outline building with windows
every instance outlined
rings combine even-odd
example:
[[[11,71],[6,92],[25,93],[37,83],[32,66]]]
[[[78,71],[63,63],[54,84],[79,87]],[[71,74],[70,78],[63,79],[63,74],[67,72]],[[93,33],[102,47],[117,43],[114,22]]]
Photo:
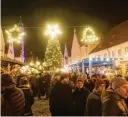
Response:
[[[108,33],[106,37],[104,37],[98,45],[90,52],[89,57],[90,58],[104,58],[113,59],[114,61],[115,70],[116,69],[120,69],[122,73],[122,74],[126,74],[128,73],[127,68],[128,70],[128,20],[124,22],[111,29]]]

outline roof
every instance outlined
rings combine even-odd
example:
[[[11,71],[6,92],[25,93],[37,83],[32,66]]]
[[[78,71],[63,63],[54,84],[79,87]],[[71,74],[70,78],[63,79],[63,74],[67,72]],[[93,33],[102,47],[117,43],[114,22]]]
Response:
[[[23,65],[25,63],[20,62],[20,61],[9,59],[11,58],[5,58],[1,57],[1,62],[2,60],[1,65],[3,62],[15,64]]]
[[[117,45],[125,42],[128,41],[128,20],[126,20],[126,21],[122,23],[111,29],[108,33],[100,42],[90,53],[98,52],[99,51],[103,50],[107,48],[109,48],[113,46],[116,46]]]

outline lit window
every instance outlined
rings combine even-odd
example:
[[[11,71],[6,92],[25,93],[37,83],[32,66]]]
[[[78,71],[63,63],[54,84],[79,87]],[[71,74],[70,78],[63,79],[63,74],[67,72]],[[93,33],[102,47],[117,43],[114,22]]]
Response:
[[[121,56],[121,49],[118,49],[118,56]]]

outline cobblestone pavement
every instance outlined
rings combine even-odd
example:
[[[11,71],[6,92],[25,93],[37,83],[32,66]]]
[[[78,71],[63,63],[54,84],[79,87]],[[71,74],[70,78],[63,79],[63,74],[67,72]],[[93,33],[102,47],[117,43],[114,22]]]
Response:
[[[49,109],[49,101],[47,100],[41,99],[43,100],[38,100],[38,98],[35,98],[35,101],[32,107],[33,115],[36,116],[50,116],[51,115]]]

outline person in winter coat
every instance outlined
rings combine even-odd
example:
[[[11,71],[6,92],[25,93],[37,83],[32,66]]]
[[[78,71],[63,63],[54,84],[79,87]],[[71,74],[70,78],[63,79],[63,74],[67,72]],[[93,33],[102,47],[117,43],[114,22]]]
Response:
[[[37,92],[38,80],[36,76],[34,75],[33,74],[30,78],[30,82],[33,92],[34,96],[37,96]]]
[[[2,74],[1,77],[1,89],[2,93],[1,91],[2,99],[1,112],[1,116],[22,116],[24,115],[25,99],[24,94],[22,90],[16,87],[16,84],[13,78],[8,74]]]
[[[87,116],[101,116],[102,109],[100,108],[102,108],[101,105],[101,95],[104,90],[105,90],[105,86],[106,86],[104,81],[101,79],[97,78],[95,84],[95,89],[94,87],[93,92],[90,93],[87,99],[86,107],[85,114]]]
[[[89,80],[85,82],[85,87],[91,92],[92,92],[95,86],[95,82],[97,78],[97,76],[96,75],[92,75],[91,78],[90,80],[89,78]]]
[[[69,87],[69,77],[68,73],[62,73],[61,75],[61,79],[60,83],[55,84],[55,85],[52,89],[49,102],[50,107],[50,111],[53,117],[54,116],[71,116],[72,114],[72,89],[70,85]]]
[[[84,116],[85,107],[87,98],[89,94],[90,93],[88,89],[84,87],[84,79],[80,78],[78,78],[76,82],[76,88],[74,92],[73,93],[73,100],[74,112],[74,116]]]
[[[40,74],[39,78],[38,79],[38,99],[42,99],[41,96],[44,96],[46,92],[46,82],[45,75],[44,74]]]
[[[31,90],[30,85],[28,79],[25,77],[24,77],[20,79],[20,84],[19,88],[22,89],[23,93],[24,91],[25,99],[25,108],[24,112],[25,114],[23,115],[28,116],[32,116],[32,109],[31,108],[34,102],[34,98],[32,88]]]
[[[128,97],[127,88],[128,90],[128,84],[126,80],[121,77],[116,77],[112,79],[110,83],[110,85],[106,91],[102,94],[102,116],[128,116],[128,109],[124,100],[125,99],[127,99]]]
[[[51,80],[51,76],[48,72],[45,77],[46,81],[46,98],[44,99],[48,99],[50,94],[50,86]]]

